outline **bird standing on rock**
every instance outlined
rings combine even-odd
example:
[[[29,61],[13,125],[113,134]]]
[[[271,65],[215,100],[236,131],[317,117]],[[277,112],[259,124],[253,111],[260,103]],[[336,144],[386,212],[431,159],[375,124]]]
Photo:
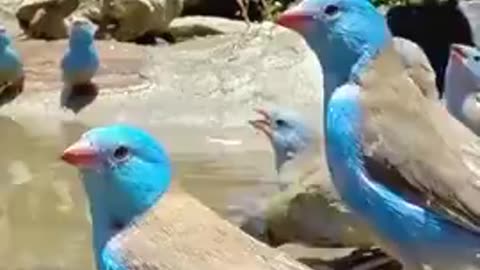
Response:
[[[450,48],[450,54],[445,74],[445,86],[444,95],[446,106],[449,112],[478,135],[480,135],[480,51],[478,48],[459,44],[452,44]]]
[[[99,57],[94,42],[95,27],[91,22],[86,19],[75,19],[72,23],[69,40],[69,47],[64,56],[61,62],[62,75],[63,80],[67,87],[72,87],[86,85],[90,84],[92,79],[99,67]]]
[[[21,92],[23,89],[24,74],[23,65],[22,61],[17,51],[13,46],[11,38],[8,34],[6,29],[4,26],[0,26],[0,92],[1,93],[6,89],[10,87],[14,87],[17,93]]]
[[[145,212],[154,205],[169,187],[171,179],[171,166],[166,151],[151,136],[141,129],[126,125],[117,124],[108,126],[95,128],[83,134],[79,141],[67,148],[62,155],[63,160],[79,168],[90,205],[93,230],[93,242],[98,270],[116,270],[125,269],[116,251],[112,251],[112,239],[123,231]]]
[[[250,121],[251,125],[265,134],[271,143],[274,152],[276,168],[279,175],[279,180],[282,185],[286,185],[281,192],[274,195],[265,213],[268,233],[269,240],[273,242],[268,244],[283,244],[282,241],[291,242],[299,241],[313,246],[324,247],[340,247],[338,246],[369,248],[375,245],[371,235],[341,200],[331,180],[326,161],[322,137],[319,129],[309,125],[298,112],[277,108],[272,110],[256,109],[262,118]]]
[[[278,23],[296,30],[303,35],[321,62],[325,75],[325,97],[324,101],[326,148],[328,165],[335,185],[340,195],[347,205],[364,220],[375,233],[382,248],[401,261],[406,270],[434,269],[447,270],[455,269],[460,270],[480,269],[480,158],[480,140],[471,131],[450,115],[440,103],[425,98],[393,47],[392,37],[384,18],[368,0],[305,0],[280,16]]]

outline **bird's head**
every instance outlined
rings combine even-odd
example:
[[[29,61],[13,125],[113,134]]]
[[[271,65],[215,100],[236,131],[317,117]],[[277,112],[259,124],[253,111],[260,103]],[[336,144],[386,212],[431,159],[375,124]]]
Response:
[[[4,48],[10,45],[11,43],[11,38],[8,33],[6,28],[4,26],[0,25],[0,48]]]
[[[348,75],[352,66],[356,63],[363,54],[375,52],[384,46],[391,36],[385,19],[368,0],[304,0],[296,6],[287,10],[279,16],[277,23],[283,26],[294,30],[303,36],[319,58],[323,66],[329,70],[333,70],[343,76]]]
[[[70,46],[87,46],[93,43],[96,29],[96,26],[88,20],[81,18],[77,18],[72,21],[70,32]]]
[[[309,147],[313,140],[313,132],[299,114],[293,111],[282,109],[283,110],[277,109],[268,110],[262,109],[254,109],[262,118],[248,121],[252,126],[266,135],[270,141],[274,151],[276,168],[278,172],[286,161],[293,159],[297,155]]]
[[[451,65],[460,66],[468,70],[473,76],[475,78],[479,81],[478,85],[480,85],[480,51],[478,48],[466,45],[460,44],[452,44],[450,47],[450,56],[449,61]]]
[[[148,133],[138,128],[122,124],[117,124],[91,129],[82,135],[80,139],[65,150],[61,157],[66,162],[77,167],[81,172],[86,192],[89,197],[93,219],[97,218],[103,222],[108,222],[104,226],[122,227],[153,206],[163,193],[168,189],[171,179],[171,166],[167,153],[159,143]]]

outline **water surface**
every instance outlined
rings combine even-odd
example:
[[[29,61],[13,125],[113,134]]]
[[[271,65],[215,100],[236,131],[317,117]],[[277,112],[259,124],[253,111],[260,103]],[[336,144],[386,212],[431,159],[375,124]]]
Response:
[[[0,142],[0,175],[0,269],[59,269],[84,270],[93,269],[90,239],[90,222],[83,189],[75,169],[58,160],[59,153],[89,127],[78,122],[58,122],[48,119],[33,119],[23,120],[0,116],[0,128],[3,132]],[[232,221],[238,221],[244,214],[244,210],[253,211],[253,207],[244,207],[256,203],[261,193],[275,188],[271,156],[265,139],[247,128],[243,129],[204,130],[196,128],[164,126],[147,127],[159,139],[164,143],[171,153],[176,175],[174,181],[179,181],[190,192],[223,216]]]

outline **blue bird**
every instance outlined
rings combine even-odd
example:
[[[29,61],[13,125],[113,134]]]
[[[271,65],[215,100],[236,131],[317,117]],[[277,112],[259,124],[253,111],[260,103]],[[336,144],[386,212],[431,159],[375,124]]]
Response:
[[[269,109],[255,109],[263,118],[249,121],[251,125],[265,134],[272,145],[281,191],[272,195],[265,211],[263,221],[268,226],[264,230],[268,237],[269,244],[280,244],[284,242],[300,242],[318,247],[347,246],[360,247],[368,249],[374,245],[371,235],[345,205],[341,200],[332,182],[328,169],[323,144],[323,138],[320,133],[320,128],[315,128],[312,123],[295,111],[284,108]]]
[[[480,143],[477,136],[449,114],[440,103],[424,97],[415,79],[410,75],[392,43],[392,36],[383,17],[367,0],[305,0],[297,6],[281,15],[277,23],[291,28],[303,35],[321,62],[325,75],[324,124],[328,165],[336,188],[344,201],[377,235],[379,244],[388,252],[401,261],[407,270],[427,269],[480,269],[480,159]]]
[[[450,48],[450,54],[445,73],[444,84],[444,100],[447,108],[450,113],[474,132],[480,136],[480,109],[479,105],[480,101],[480,51],[478,48],[460,44],[452,44]]]
[[[63,160],[79,169],[90,204],[93,230],[93,248],[95,253],[98,270],[117,270],[126,269],[118,258],[119,254],[111,248],[111,242],[115,236],[124,231],[157,202],[170,186],[171,176],[171,166],[166,151],[149,134],[142,130],[131,126],[120,124],[116,124],[92,129],[82,135],[80,139],[65,150],[62,155]]]
[[[275,167],[277,172],[280,172],[283,165],[301,153],[308,151],[308,149],[319,144],[318,141],[320,140],[316,130],[309,126],[303,118],[296,112],[292,110],[282,109],[277,109],[267,110],[258,108],[254,110],[265,118],[263,119],[250,120],[249,123],[255,128],[263,132],[268,138],[274,151],[275,157]]]
[[[94,39],[95,29],[92,23],[85,19],[76,19],[72,24],[69,40],[69,47],[64,56],[61,62],[62,76],[64,83],[68,86],[72,86],[89,84],[99,68],[99,58],[97,50],[94,43]]]
[[[23,87],[24,74],[23,65],[22,61],[18,53],[14,47],[12,43],[11,38],[8,34],[6,29],[4,26],[0,26],[0,85],[0,93],[8,87],[11,86],[15,86],[19,87],[18,92],[21,92]]]

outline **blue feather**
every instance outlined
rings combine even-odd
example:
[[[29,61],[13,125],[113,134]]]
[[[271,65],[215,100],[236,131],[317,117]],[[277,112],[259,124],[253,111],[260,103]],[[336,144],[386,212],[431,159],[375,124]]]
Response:
[[[72,85],[86,83],[90,82],[90,81],[99,68],[99,58],[97,50],[94,44],[94,32],[93,25],[89,22],[80,20],[74,22],[71,31],[69,41],[69,47],[62,60],[61,63],[63,78],[67,85]]]
[[[0,26],[0,83],[13,82],[18,79],[23,75],[23,64],[19,55],[15,48],[14,48],[10,37],[3,26]]]
[[[154,138],[144,131],[135,127],[120,124],[96,128],[86,132],[80,140],[95,149],[95,158],[93,163],[79,168],[83,179],[83,183],[89,200],[93,226],[93,239],[97,262],[99,270],[121,269],[121,263],[116,260],[119,254],[112,254],[106,247],[112,238],[130,225],[138,218],[154,205],[169,187],[171,176],[171,165],[167,154],[161,145],[156,142]]]
[[[406,269],[423,269],[422,265],[427,264],[436,269],[480,269],[480,236],[474,232],[466,229],[426,208],[410,203],[392,190],[378,182],[369,175],[364,164],[363,142],[364,114],[359,94],[362,89],[356,82],[368,63],[392,41],[391,34],[383,17],[367,0],[304,0],[296,10],[312,16],[299,16],[306,20],[307,28],[304,24],[295,24],[295,28],[301,25],[306,29],[295,29],[302,33],[318,57],[324,69],[325,77],[325,126],[328,164],[335,185],[344,201],[376,232],[382,247],[401,260]],[[288,28],[289,16],[294,16],[299,19],[298,15],[289,15],[288,10],[285,16],[280,18]]]
[[[433,212],[408,202],[398,195],[372,178],[365,169],[361,142],[360,131],[363,115],[359,100],[360,86],[353,84],[346,84],[335,90],[328,104],[328,110],[326,122],[326,129],[327,143],[333,147],[327,147],[330,169],[334,179],[334,183],[342,197],[353,210],[368,224],[375,229],[381,240],[389,239],[382,244],[392,253],[398,256],[410,266],[420,267],[419,262],[432,265],[438,269],[452,265],[459,267],[480,267],[480,262],[477,257],[480,252],[480,236],[453,223]]]

